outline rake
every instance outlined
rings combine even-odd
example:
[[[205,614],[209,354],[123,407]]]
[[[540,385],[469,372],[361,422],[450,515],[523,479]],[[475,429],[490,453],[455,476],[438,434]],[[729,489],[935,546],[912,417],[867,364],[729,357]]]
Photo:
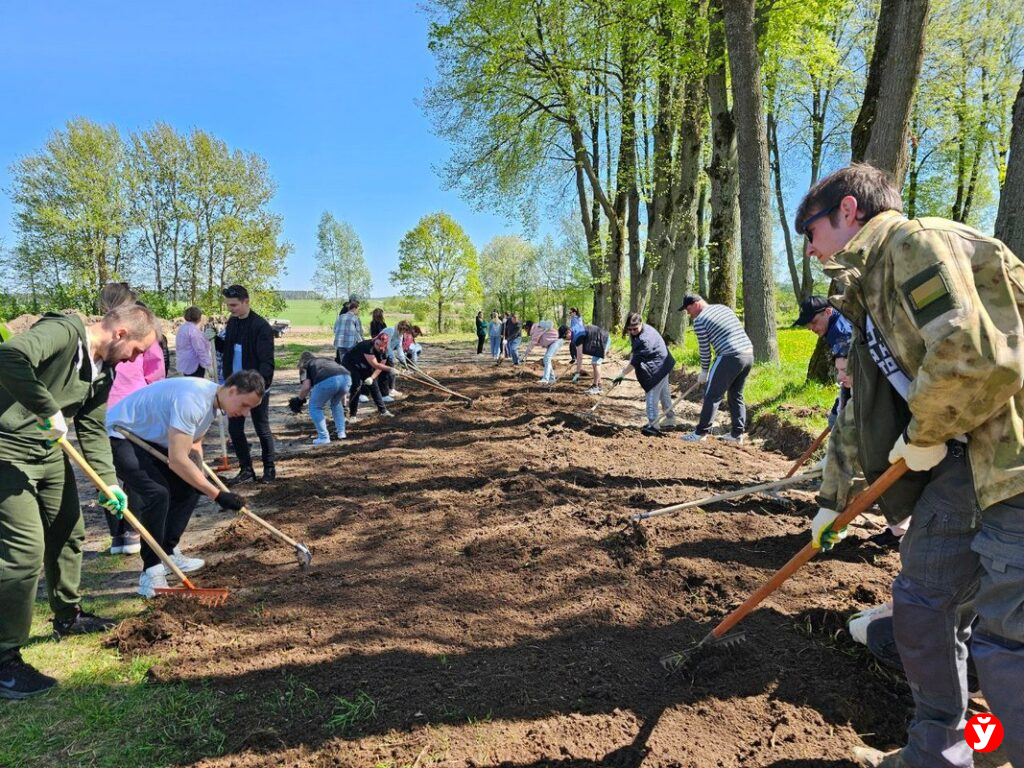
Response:
[[[472,398],[454,391],[443,385],[433,383],[414,374],[405,373],[405,378],[431,389],[465,401],[465,408],[471,407],[473,402]]]
[[[784,477],[787,478],[792,477],[797,471],[821,445],[829,434],[831,430],[832,426],[827,426],[823,431],[810,445],[801,455],[792,466]]]
[[[607,390],[602,391],[598,396],[598,400],[589,410],[590,414],[591,413],[595,412],[602,403],[605,397],[613,391],[621,382],[613,382],[612,386]]]
[[[223,605],[229,595],[228,590],[219,588],[197,588],[167,554],[133,514],[126,507],[122,514],[124,519],[133,527],[166,567],[179,579],[184,586],[179,588],[165,587],[155,587],[155,593],[166,594],[195,598],[205,605],[214,606]],[[57,441],[66,455],[84,472],[98,489],[109,498],[114,498],[110,488],[83,457],[63,436]]]
[[[739,489],[678,504],[643,513],[638,513],[630,518],[634,521],[640,521],[670,513],[754,494],[774,491],[810,480],[817,480],[823,474],[821,469],[814,468],[803,473],[773,481],[745,487]]]
[[[743,632],[726,637],[727,632],[748,615],[767,597],[777,589],[791,576],[818,553],[819,549],[809,542],[741,605],[730,613],[713,629],[697,643],[685,649],[663,656],[660,661],[663,667],[670,672],[675,672],[691,664],[702,654],[736,647],[746,638]],[[840,530],[873,505],[908,469],[904,460],[900,460],[893,464],[866,489],[851,500],[832,525],[833,530]]]
[[[309,548],[288,536],[246,507],[242,507],[239,511],[264,528],[280,541],[294,548],[297,559],[301,568],[308,568],[312,560],[312,555]],[[169,466],[169,460],[166,454],[158,450],[122,426],[116,426],[113,428],[134,444]],[[224,491],[229,491],[221,479],[204,461],[201,467],[214,484]]]
[[[676,407],[686,400],[699,386],[699,382],[696,382],[686,390],[673,402],[668,410],[663,412],[652,424],[643,428],[652,434],[664,434],[658,427],[668,415],[669,412],[674,413]]]

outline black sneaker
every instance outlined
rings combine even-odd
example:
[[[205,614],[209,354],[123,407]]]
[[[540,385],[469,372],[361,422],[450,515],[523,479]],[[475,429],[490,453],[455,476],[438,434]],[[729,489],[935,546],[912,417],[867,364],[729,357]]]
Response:
[[[265,464],[263,468],[263,473],[260,482],[267,483],[272,482],[276,480],[276,467],[272,464]]]
[[[68,619],[52,619],[53,627],[53,639],[59,642],[64,636],[88,634],[107,631],[117,625],[116,621],[99,617],[94,614],[84,611],[79,607],[75,616]]]
[[[252,467],[242,467],[239,472],[233,477],[228,479],[225,484],[229,487],[232,487],[248,483],[255,482],[256,476]]]
[[[56,679],[41,673],[32,666],[24,662],[18,649],[14,649],[4,654],[0,661],[0,698],[13,699],[23,699],[43,693],[58,684]]]

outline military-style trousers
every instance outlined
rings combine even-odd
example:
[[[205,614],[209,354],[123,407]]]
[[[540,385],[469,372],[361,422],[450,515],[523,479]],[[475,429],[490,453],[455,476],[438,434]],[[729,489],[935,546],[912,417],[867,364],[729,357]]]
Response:
[[[910,528],[901,541],[902,570],[893,586],[895,639],[916,704],[903,757],[912,768],[966,768],[973,765],[973,753],[964,738],[968,697],[966,673],[967,645],[969,641],[984,695],[1004,729],[1004,748],[1015,768],[1024,768],[1024,627],[1024,494],[994,505],[983,511],[978,509],[966,444],[952,443],[947,457],[933,470],[932,478],[915,507]],[[971,626],[976,614],[979,621],[972,636]],[[967,604],[973,599],[973,611]]]
[[[58,619],[73,618],[80,602],[80,578],[85,530],[75,482],[70,465],[61,452],[54,450],[46,460],[31,463],[0,461],[0,653],[23,646],[29,638],[33,607],[41,571],[44,566],[49,604]]]

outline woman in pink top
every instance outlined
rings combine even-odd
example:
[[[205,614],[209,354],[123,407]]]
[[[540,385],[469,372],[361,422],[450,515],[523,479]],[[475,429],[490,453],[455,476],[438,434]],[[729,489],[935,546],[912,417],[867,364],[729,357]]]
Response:
[[[536,345],[546,349],[544,357],[544,373],[538,382],[554,384],[555,380],[552,362],[554,357],[562,346],[563,340],[559,336],[552,321],[541,321],[530,327],[530,338],[528,346],[523,356],[524,361]]]
[[[186,322],[179,328],[176,337],[176,370],[184,375],[200,378],[205,378],[206,372],[212,365],[210,343],[199,326],[202,319],[202,312],[198,307],[192,306],[185,311],[183,316]]]

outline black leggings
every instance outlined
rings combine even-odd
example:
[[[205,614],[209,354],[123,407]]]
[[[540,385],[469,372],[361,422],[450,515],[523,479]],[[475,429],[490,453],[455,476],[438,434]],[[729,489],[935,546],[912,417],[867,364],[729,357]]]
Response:
[[[126,439],[110,439],[117,475],[126,482],[126,491],[134,502],[141,506],[134,510],[143,526],[169,555],[177,545],[189,522],[199,496],[198,491],[172,471],[168,465],[152,457],[143,449],[136,446]],[[153,567],[161,561],[143,539],[141,553],[144,568]]]
[[[478,342],[477,355],[482,354],[483,348],[485,342],[486,336],[482,335],[478,335]]]
[[[355,373],[357,381],[353,383],[349,395],[349,417],[356,416],[359,404],[359,396],[365,389],[369,392],[379,412],[384,412],[386,408],[381,391],[376,379],[371,379],[370,384],[366,384],[362,378],[363,374]]]

